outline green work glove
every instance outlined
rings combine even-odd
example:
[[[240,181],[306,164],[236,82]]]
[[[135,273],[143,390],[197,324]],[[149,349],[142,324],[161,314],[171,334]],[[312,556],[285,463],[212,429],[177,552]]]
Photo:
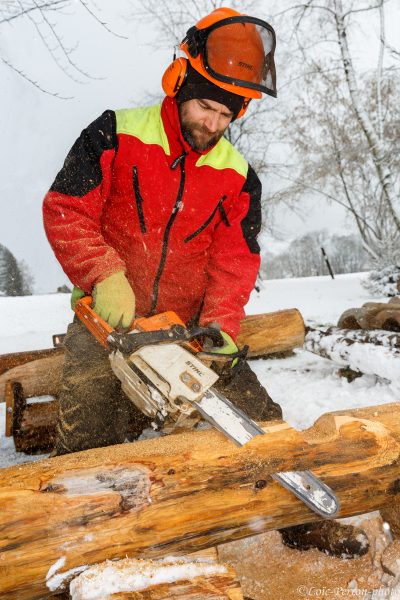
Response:
[[[94,311],[113,328],[119,325],[124,328],[128,328],[132,322],[135,314],[135,295],[123,271],[119,271],[100,282],[95,286],[93,295],[94,301]]]
[[[225,332],[221,330],[220,333],[224,340],[224,345],[220,347],[214,346],[206,349],[218,354],[224,354],[229,355],[238,352],[238,348],[236,344],[230,336]],[[232,368],[238,363],[238,357],[232,361],[231,368]]]
[[[75,307],[78,301],[86,295],[81,289],[74,286],[72,292],[70,301],[72,310],[75,310]]]

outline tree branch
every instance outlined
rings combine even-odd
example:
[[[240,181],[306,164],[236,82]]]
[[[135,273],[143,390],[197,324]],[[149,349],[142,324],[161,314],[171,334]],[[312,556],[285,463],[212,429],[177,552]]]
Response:
[[[0,60],[8,67],[39,90],[47,94],[62,100],[70,100],[74,97],[68,97],[62,96],[56,92],[52,92],[46,89],[41,86],[36,82],[28,77],[23,71],[18,69],[1,56]]]

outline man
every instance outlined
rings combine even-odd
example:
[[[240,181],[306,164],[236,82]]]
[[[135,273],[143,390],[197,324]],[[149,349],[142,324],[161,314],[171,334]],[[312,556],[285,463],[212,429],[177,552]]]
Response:
[[[186,58],[176,58],[165,72],[162,83],[166,96],[161,106],[105,112],[85,129],[73,146],[44,201],[44,224],[49,241],[64,270],[75,286],[72,304],[83,294],[93,294],[95,311],[113,327],[128,327],[136,314],[148,315],[173,309],[186,323],[217,324],[225,340],[224,352],[236,352],[235,340],[249,295],[255,284],[260,262],[257,238],[261,224],[261,184],[253,169],[223,136],[230,123],[244,115],[251,100],[261,98],[262,92],[276,97],[274,56],[275,35],[271,26],[262,20],[246,16],[225,7],[215,10],[190,29],[180,46]],[[110,367],[107,354],[76,318],[69,328],[65,343],[66,357],[55,446],[55,454],[60,454],[129,441],[137,438],[149,422],[125,396]],[[218,381],[219,390],[256,421],[282,418],[281,408],[273,402],[246,363],[240,362]]]

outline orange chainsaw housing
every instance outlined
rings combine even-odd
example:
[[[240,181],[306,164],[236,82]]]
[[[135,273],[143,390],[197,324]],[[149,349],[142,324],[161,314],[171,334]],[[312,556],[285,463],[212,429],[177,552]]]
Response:
[[[108,348],[107,338],[115,330],[92,309],[91,305],[93,301],[91,296],[86,296],[77,302],[74,310],[78,317],[96,339],[103,347]],[[129,330],[149,331],[164,330],[168,330],[174,325],[178,324],[187,327],[175,312],[171,311],[167,311],[150,317],[140,317],[134,320]],[[183,344],[195,352],[202,351],[200,344],[195,341]]]

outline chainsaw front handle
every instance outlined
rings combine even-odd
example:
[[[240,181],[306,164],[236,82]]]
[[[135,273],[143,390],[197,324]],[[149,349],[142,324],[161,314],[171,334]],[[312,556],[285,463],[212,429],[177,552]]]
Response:
[[[174,312],[169,311],[147,318],[142,317],[134,320],[131,326],[131,332],[119,333],[114,329],[96,313],[91,306],[93,297],[86,296],[77,302],[74,309],[77,316],[103,347],[111,349],[118,349],[124,354],[130,354],[144,346],[157,344],[178,343],[190,344],[192,350],[199,353],[202,349],[196,338],[209,337],[216,346],[223,346],[224,342],[222,335],[216,328],[196,326],[190,329],[186,328],[184,324]]]

